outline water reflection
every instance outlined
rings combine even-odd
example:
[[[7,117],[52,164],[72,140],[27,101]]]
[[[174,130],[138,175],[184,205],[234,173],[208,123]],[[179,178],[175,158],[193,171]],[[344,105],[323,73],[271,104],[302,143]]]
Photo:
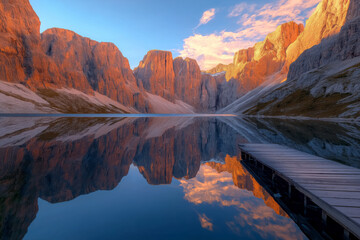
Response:
[[[227,234],[225,229],[240,236],[271,239],[278,238],[286,239],[303,237],[296,226],[279,206],[242,166],[237,157],[237,144],[247,142],[276,142],[342,161],[360,167],[359,125],[329,123],[333,134],[325,132],[323,128],[313,123],[285,122],[253,119],[219,118],[75,118],[0,118],[0,229],[2,239],[20,239],[24,237],[30,225],[37,216],[39,198],[51,203],[65,202],[99,190],[114,190],[129,172],[133,164],[148,184],[174,186],[182,189],[184,198],[195,207],[196,220],[201,228],[213,234],[207,237],[215,237],[216,230],[221,237]],[[198,236],[205,236],[196,229]]]

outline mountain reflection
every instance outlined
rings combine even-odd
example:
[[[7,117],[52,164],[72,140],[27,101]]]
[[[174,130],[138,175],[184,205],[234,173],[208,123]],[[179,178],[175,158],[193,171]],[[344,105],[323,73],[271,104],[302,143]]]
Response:
[[[258,233],[262,239],[269,239],[271,236],[277,239],[303,239],[294,226],[288,220],[288,215],[268,193],[256,181],[240,162],[238,157],[225,156],[225,163],[207,162],[200,170],[196,178],[189,181],[181,180],[181,185],[184,189],[186,199],[196,205],[205,204],[217,204],[223,207],[232,207],[236,211],[235,216],[227,221],[226,225],[236,233],[243,237],[243,230],[244,226],[250,226],[253,232]],[[205,212],[198,215],[204,229],[212,231],[215,225]],[[251,197],[254,196],[262,201],[254,201]],[[237,188],[239,188],[247,191],[237,191]]]
[[[239,213],[233,220],[228,222],[228,227],[236,232],[245,221],[264,233],[273,233],[281,239],[285,236],[288,223],[274,225],[264,224],[277,216],[286,218],[286,214],[280,207],[242,166],[237,157],[237,144],[247,142],[275,142],[288,145],[293,143],[303,150],[333,156],[355,166],[359,166],[360,142],[356,135],[360,128],[352,125],[329,123],[337,126],[329,129],[338,129],[338,134],[327,135],[323,133],[316,135],[316,131],[312,131],[312,135],[299,136],[304,126],[287,122],[282,125],[278,122],[259,120],[245,120],[233,118],[168,118],[0,118],[0,228],[2,239],[22,239],[31,223],[35,219],[38,209],[38,198],[54,203],[69,201],[79,196],[101,190],[112,190],[128,175],[130,166],[134,164],[150,185],[170,184],[174,178],[180,180],[187,200],[193,204],[216,203],[226,206],[235,206]],[[204,228],[211,230],[215,225],[206,213],[199,213],[199,220]],[[264,202],[268,206],[259,208],[248,201],[243,203],[242,199],[250,194]],[[342,155],[330,155],[335,149],[342,149]],[[232,181],[232,186],[222,187],[222,183]],[[239,191],[231,191],[238,188],[246,190],[239,195]]]

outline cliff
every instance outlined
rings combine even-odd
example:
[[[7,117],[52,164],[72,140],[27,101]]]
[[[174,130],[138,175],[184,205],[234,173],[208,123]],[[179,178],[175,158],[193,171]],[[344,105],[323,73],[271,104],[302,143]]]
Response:
[[[171,52],[166,51],[152,50],[146,55],[134,72],[137,82],[140,87],[143,86],[150,94],[160,96],[172,102],[181,101],[193,107],[198,112],[212,112],[216,110],[217,87],[218,85],[216,78],[208,74],[202,74],[199,66],[196,60],[188,58],[184,59],[180,57],[173,59]]]
[[[335,117],[350,118],[359,118],[360,102],[359,92],[360,88],[359,78],[360,74],[358,67],[360,63],[360,49],[359,45],[360,33],[360,1],[354,0],[352,1],[337,1],[332,4],[344,3],[340,6],[351,6],[348,10],[349,14],[344,16],[341,10],[339,13],[342,19],[346,19],[345,25],[341,28],[340,32],[322,40],[320,44],[313,47],[303,53],[290,67],[287,81],[274,90],[261,100],[259,104],[251,108],[246,112],[250,114],[277,115],[282,115],[335,118]],[[328,1],[324,1],[318,8],[316,15],[321,7]],[[338,28],[335,26],[334,31]]]
[[[288,48],[298,37],[304,31],[304,25],[290,22],[281,25],[273,32],[266,36],[265,40],[256,44],[250,48],[241,50],[235,53],[233,63],[225,67],[218,67],[215,69],[209,71],[212,72],[217,69],[221,71],[226,70],[226,75],[225,75],[227,82],[224,82],[221,86],[221,90],[219,94],[220,103],[219,107],[224,107],[233,102],[240,97],[264,83],[268,77],[281,70],[285,64],[286,58],[286,52]]]
[[[186,59],[180,58],[176,58],[173,63],[175,78],[174,89],[175,87],[175,96],[180,99],[195,107],[199,108],[201,92],[202,77],[200,68],[196,60],[187,58]]]
[[[1,17],[0,36],[0,80],[13,83],[20,83],[36,93],[40,93],[45,89],[75,89],[87,94],[92,101],[96,101],[95,92],[102,94],[119,103],[143,112],[149,111],[149,107],[142,90],[138,88],[127,59],[121,53],[113,43],[99,43],[80,36],[71,31],[60,29],[50,29],[40,35],[40,20],[32,8],[28,0],[14,0],[12,1],[1,1],[0,6]],[[87,103],[91,105],[91,101]]]
[[[334,35],[338,33],[347,20],[348,12],[351,0],[324,0],[320,2],[315,11],[306,22],[306,27],[304,31],[292,45],[287,49],[286,54],[286,63],[284,67],[284,71],[287,71],[290,65],[306,50],[314,46],[319,44],[322,40],[326,38]]]
[[[139,85],[144,87],[148,91],[153,94],[158,95],[170,101],[174,101],[174,86],[175,76],[173,66],[173,62],[172,53],[164,51],[153,50],[148,52],[137,68],[133,71]]]
[[[71,31],[62,29],[49,29],[42,34],[42,49],[47,55],[59,68],[60,78],[63,80],[55,87],[63,87],[74,88],[85,92],[90,91],[96,91],[106,96],[127,106],[134,107],[141,111],[145,111],[145,102],[143,94],[138,88],[133,74],[128,61],[114,44],[110,43],[100,43],[81,36]]]

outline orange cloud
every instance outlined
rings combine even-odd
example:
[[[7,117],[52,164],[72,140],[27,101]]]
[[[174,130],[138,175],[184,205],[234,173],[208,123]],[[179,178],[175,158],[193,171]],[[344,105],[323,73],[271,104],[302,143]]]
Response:
[[[227,156],[225,160],[226,164],[214,163],[209,163],[202,165],[196,177],[189,180],[179,180],[184,190],[186,200],[192,203],[196,206],[206,203],[214,206],[227,207],[232,207],[234,211],[233,219],[225,223],[229,229],[240,236],[242,236],[244,226],[250,226],[252,230],[257,232],[264,238],[274,237],[277,239],[303,239],[302,233],[291,220],[283,215],[279,215],[276,210],[280,208],[270,195],[266,196],[262,195],[267,193],[261,187],[242,166],[238,159]],[[199,213],[198,215],[201,226],[205,229],[212,231],[216,230],[216,223],[207,217],[206,213]],[[241,188],[241,185],[254,187],[253,192]],[[269,207],[267,203],[272,200],[272,207]],[[247,180],[253,182],[253,185],[248,182],[242,182]],[[204,212],[207,208],[201,208]],[[240,186],[234,186],[235,183]]]
[[[209,35],[196,34],[184,39],[183,49],[179,51],[181,57],[188,57],[196,59],[199,63],[201,69],[205,70],[213,67],[220,63],[227,64],[232,62],[234,53],[239,50],[250,47],[259,41],[263,40],[267,34],[275,31],[276,27],[283,23],[291,21],[304,22],[309,15],[321,0],[278,0],[278,1],[260,6],[252,4],[241,3],[230,9],[228,17],[237,18],[238,30],[233,32],[224,31],[208,34]],[[203,17],[198,26],[202,25],[202,22],[206,23],[213,19],[216,10],[214,9],[206,14],[204,13]]]
[[[204,214],[200,215],[202,214],[199,214],[199,218],[202,228],[206,229],[210,231],[213,231],[213,223],[211,223],[211,220]]]

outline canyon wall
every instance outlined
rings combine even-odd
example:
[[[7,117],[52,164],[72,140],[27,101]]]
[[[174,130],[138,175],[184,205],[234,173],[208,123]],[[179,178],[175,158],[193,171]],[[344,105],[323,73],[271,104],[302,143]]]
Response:
[[[144,95],[144,91],[139,89],[127,59],[121,53],[113,43],[100,43],[80,36],[71,31],[60,29],[50,29],[40,35],[40,20],[32,8],[28,0],[0,1],[1,22],[0,31],[0,80],[15,83],[21,83],[36,92],[40,89],[48,89],[73,88],[90,95],[96,91],[120,103],[143,112],[150,111]]]
[[[110,43],[100,43],[81,36],[71,31],[62,29],[50,29],[42,33],[42,49],[51,60],[58,66],[61,80],[61,83],[56,85],[56,87],[63,87],[74,88],[83,91],[96,91],[106,96],[127,106],[133,106],[141,111],[145,111],[145,101],[141,91],[137,86],[136,81],[131,69],[128,61],[114,44]]]
[[[319,27],[328,33],[326,38],[322,39],[320,43],[305,51],[291,64],[288,76],[287,81],[281,84],[275,89],[267,93],[258,103],[254,103],[245,113],[249,114],[307,116],[312,117],[325,117],[360,118],[360,100],[359,96],[360,84],[358,80],[360,76],[359,66],[360,62],[360,46],[359,42],[360,36],[360,0],[354,0],[348,1],[342,0],[332,1],[324,1],[320,4],[312,17],[311,17],[303,35],[299,37],[299,41],[304,41],[306,34],[315,33]],[[346,21],[339,31],[339,25],[335,24],[328,26],[335,20],[340,23]],[[324,25],[317,25],[311,22],[322,23]],[[327,17],[328,21],[321,21]],[[299,45],[296,41],[295,46]]]
[[[240,97],[264,83],[268,77],[280,71],[283,67],[286,61],[286,53],[288,48],[298,37],[304,31],[304,25],[290,22],[281,25],[273,32],[266,36],[265,40],[256,44],[250,48],[241,50],[235,53],[233,63],[227,66],[221,65],[207,72],[213,73],[226,71],[225,76],[227,81],[222,83],[219,94],[220,103],[219,107],[225,107]]]
[[[213,112],[217,110],[216,106],[217,90],[217,79],[210,75],[202,73],[196,60],[188,58],[184,59],[180,57],[173,59],[170,51],[151,50],[147,54],[136,69],[134,69],[134,74],[140,87],[144,87],[145,90],[152,94],[160,96],[170,101],[180,100],[194,107],[197,112]]]

